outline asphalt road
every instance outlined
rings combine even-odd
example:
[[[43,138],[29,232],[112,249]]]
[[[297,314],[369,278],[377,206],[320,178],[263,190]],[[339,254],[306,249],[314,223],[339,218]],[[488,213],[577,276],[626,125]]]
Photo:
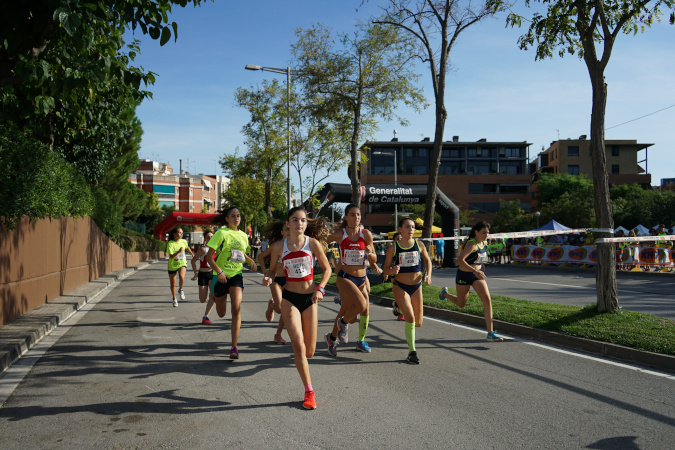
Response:
[[[3,375],[1,382],[17,378],[21,371],[30,371],[0,409],[0,449],[46,448],[448,448],[672,448],[675,437],[675,376],[512,338],[500,344],[485,342],[485,331],[427,318],[417,332],[417,348],[422,363],[415,367],[404,362],[407,351],[402,323],[395,321],[390,309],[372,306],[368,340],[374,351],[370,354],[357,353],[351,343],[341,347],[337,358],[329,357],[321,340],[309,365],[319,407],[311,412],[301,408],[303,388],[293,362],[291,345],[279,346],[271,341],[276,326],[263,319],[269,291],[260,285],[261,275],[246,275],[239,361],[229,361],[229,315],[209,326],[200,325],[203,305],[198,302],[196,282],[187,284],[187,300],[172,308],[165,263],[157,263],[133,273],[100,296],[47,339]],[[330,294],[319,307],[319,337],[328,331],[337,309]],[[356,339],[356,327],[351,327],[349,339]]]
[[[597,293],[595,285],[595,271],[588,269],[571,269],[539,268],[535,266],[507,265],[487,265],[486,272],[491,295],[500,295],[542,302],[584,306],[597,303]],[[665,318],[675,319],[675,274],[658,274],[644,273],[640,274],[617,272],[617,284],[620,306],[627,310],[650,314]],[[454,288],[456,269],[444,268],[433,271],[433,284],[449,286]]]

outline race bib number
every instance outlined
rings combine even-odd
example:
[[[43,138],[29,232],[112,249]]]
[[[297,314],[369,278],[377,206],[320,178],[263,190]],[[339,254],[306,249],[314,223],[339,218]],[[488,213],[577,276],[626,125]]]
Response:
[[[346,249],[343,251],[344,255],[344,264],[353,266],[360,265],[364,265],[365,257],[365,251],[361,250],[354,250]]]
[[[236,250],[232,249],[231,252],[230,262],[239,263],[244,263],[246,260],[244,253],[240,250]]]
[[[415,266],[419,264],[419,252],[413,251],[415,252],[404,252],[399,254],[399,265],[402,267],[411,267]]]
[[[176,260],[186,260],[186,255],[184,250],[181,250],[176,256]]]
[[[284,267],[287,277],[294,278],[303,278],[312,274],[312,268],[311,261],[310,257],[301,257],[299,258],[295,258],[284,260]]]

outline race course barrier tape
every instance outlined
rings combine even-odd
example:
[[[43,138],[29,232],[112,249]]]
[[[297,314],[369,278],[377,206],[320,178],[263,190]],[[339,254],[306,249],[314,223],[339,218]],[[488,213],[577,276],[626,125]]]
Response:
[[[584,233],[589,231],[603,233],[613,233],[612,229],[581,228],[583,229],[556,230],[534,231],[530,231],[503,233],[489,234],[488,239],[497,239],[516,238],[540,236],[547,236],[561,234]],[[451,237],[423,238],[416,238],[419,240],[427,240],[431,241],[442,240],[463,240],[468,238],[468,236],[455,236]],[[392,242],[392,240],[377,241],[380,242]]]
[[[675,240],[675,235],[662,235],[660,236],[651,236],[629,237],[601,238],[595,240],[596,243],[606,243],[629,242],[638,242],[647,241],[651,242],[666,241],[671,241]]]

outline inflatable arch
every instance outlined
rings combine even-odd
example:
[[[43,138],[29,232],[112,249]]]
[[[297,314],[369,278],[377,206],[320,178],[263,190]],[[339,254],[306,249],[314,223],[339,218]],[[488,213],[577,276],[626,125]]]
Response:
[[[425,204],[427,193],[427,185],[398,185],[388,184],[376,185],[361,185],[361,203],[370,203]],[[459,223],[459,209],[437,186],[436,191],[436,211],[441,217],[441,228],[444,237],[460,236]],[[349,204],[352,200],[352,190],[350,184],[327,183],[318,193],[319,209],[313,209],[305,205],[312,217],[317,217],[320,211],[336,202]],[[445,267],[455,267],[459,249],[459,240],[454,240],[447,243],[444,262]]]
[[[155,226],[153,231],[155,239],[163,241],[167,238],[164,235],[176,225],[209,225],[212,219],[219,215],[217,214],[199,213],[177,212],[175,211],[171,213],[163,220]]]

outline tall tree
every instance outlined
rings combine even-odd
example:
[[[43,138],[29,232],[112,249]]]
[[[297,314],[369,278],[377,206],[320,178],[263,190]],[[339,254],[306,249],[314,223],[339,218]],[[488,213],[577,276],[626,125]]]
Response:
[[[299,99],[305,105],[295,102],[291,108],[291,114],[296,117],[292,122],[292,159],[291,164],[296,171],[300,181],[299,192],[300,202],[304,204],[306,200],[311,199],[321,187],[321,183],[333,173],[347,165],[351,157],[345,150],[342,130],[347,128],[348,118],[343,116],[343,120],[336,118],[330,121],[320,120],[312,115],[312,108],[314,104],[311,99]]]
[[[433,85],[435,104],[435,126],[433,150],[430,162],[428,186],[424,216],[424,224],[431,224],[435,213],[436,192],[445,124],[447,117],[447,111],[445,105],[446,77],[450,64],[450,53],[460,34],[470,26],[486,18],[493,16],[501,7],[501,2],[473,2],[469,0],[389,0],[388,5],[383,8],[383,16],[373,21],[376,23],[403,30],[417,41],[413,55],[429,67]],[[431,226],[424,233],[425,238],[431,237]]]
[[[248,89],[239,87],[235,94],[235,100],[237,105],[248,110],[251,116],[250,120],[242,129],[248,151],[244,159],[251,164],[255,164],[255,168],[251,167],[249,174],[254,174],[264,185],[264,210],[268,217],[272,218],[272,198],[273,186],[282,176],[283,169],[287,161],[287,106],[286,91],[277,80],[270,81],[265,80],[262,84]],[[233,162],[229,157],[220,161],[224,170],[231,171]],[[223,165],[223,161],[227,161],[228,166]]]
[[[605,115],[608,91],[604,73],[610,59],[618,33],[634,34],[660,19],[662,7],[673,8],[675,4],[673,0],[648,1],[644,0],[601,0],[587,1],[539,0],[547,6],[546,16],[537,12],[533,14],[528,32],[519,38],[520,47],[527,50],[531,45],[536,47],[536,59],[552,58],[555,48],[560,56],[577,53],[584,61],[591,81],[592,91],[591,121],[590,126],[595,213],[599,228],[614,229],[605,150]],[[599,312],[619,312],[618,295],[616,281],[615,248],[613,244],[598,245],[598,262],[596,274],[597,308]],[[512,12],[507,19],[507,24],[521,26],[523,17]],[[670,14],[670,24],[675,23],[675,14]],[[599,237],[606,237],[611,235],[602,233]],[[532,4],[531,0],[526,0],[526,5]]]
[[[350,142],[349,148],[351,161],[349,170],[352,188],[352,203],[360,205],[359,153],[358,148],[361,137],[370,136],[377,126],[376,118],[388,120],[396,118],[404,125],[408,122],[395,114],[396,105],[403,103],[418,111],[426,106],[422,90],[414,84],[419,76],[412,71],[409,40],[397,30],[379,26],[360,27],[352,34],[334,33],[328,28],[318,24],[309,29],[296,31],[297,40],[292,46],[295,66],[306,97],[315,101],[314,114],[323,120],[332,121],[339,125],[345,140]]]

